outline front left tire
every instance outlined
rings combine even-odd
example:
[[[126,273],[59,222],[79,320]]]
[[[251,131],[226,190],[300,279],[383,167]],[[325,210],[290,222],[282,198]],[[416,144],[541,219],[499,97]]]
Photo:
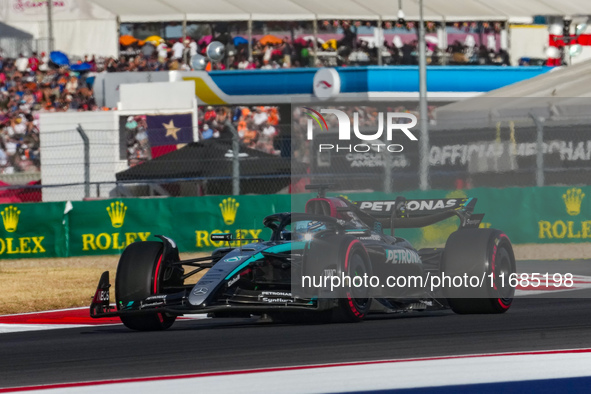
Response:
[[[163,246],[161,242],[148,241],[133,243],[126,247],[119,260],[115,282],[115,290],[117,309],[119,310],[160,292],[164,270],[163,253]],[[156,314],[119,316],[126,327],[139,331],[153,331],[164,330],[172,326],[177,316],[161,313]]]

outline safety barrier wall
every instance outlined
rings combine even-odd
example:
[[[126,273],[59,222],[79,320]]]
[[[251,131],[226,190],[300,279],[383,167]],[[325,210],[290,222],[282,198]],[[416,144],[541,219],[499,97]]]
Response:
[[[268,238],[271,232],[262,225],[263,217],[276,212],[301,211],[311,194],[297,195],[254,195],[227,197],[219,196],[172,198],[100,200],[94,201],[42,203],[6,204],[0,205],[2,224],[0,228],[0,258],[37,258],[111,254],[119,253],[130,243],[143,240],[155,240],[154,235],[165,235],[175,240],[181,252],[208,251],[225,244],[210,241],[210,233],[231,232],[238,238]],[[406,199],[423,198],[431,199],[462,197],[478,198],[475,212],[486,214],[481,226],[502,229],[515,244],[587,242],[591,239],[591,187],[500,188],[499,189],[477,188],[466,191],[418,191],[405,193]],[[395,235],[407,238],[417,247],[442,246],[450,233],[457,228],[457,219],[452,219],[421,229],[397,230]],[[380,193],[351,193],[344,196],[352,200],[394,200],[396,195]]]

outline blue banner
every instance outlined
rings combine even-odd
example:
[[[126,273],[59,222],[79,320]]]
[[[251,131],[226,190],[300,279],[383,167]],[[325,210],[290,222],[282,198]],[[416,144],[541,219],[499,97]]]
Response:
[[[148,138],[151,147],[183,144],[193,142],[193,133],[192,114],[188,113],[187,114],[165,115],[147,115],[146,119],[148,130]]]

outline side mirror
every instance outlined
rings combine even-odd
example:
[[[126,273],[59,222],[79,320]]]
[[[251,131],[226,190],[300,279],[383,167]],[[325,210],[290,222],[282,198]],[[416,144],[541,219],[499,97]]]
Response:
[[[210,236],[210,240],[213,241],[223,241],[230,242],[232,239],[232,234],[230,233],[212,233]]]

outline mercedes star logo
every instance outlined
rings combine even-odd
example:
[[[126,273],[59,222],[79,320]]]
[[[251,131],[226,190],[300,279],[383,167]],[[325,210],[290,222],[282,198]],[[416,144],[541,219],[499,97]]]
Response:
[[[207,293],[208,289],[205,287],[201,287],[193,290],[193,295],[202,295]]]

